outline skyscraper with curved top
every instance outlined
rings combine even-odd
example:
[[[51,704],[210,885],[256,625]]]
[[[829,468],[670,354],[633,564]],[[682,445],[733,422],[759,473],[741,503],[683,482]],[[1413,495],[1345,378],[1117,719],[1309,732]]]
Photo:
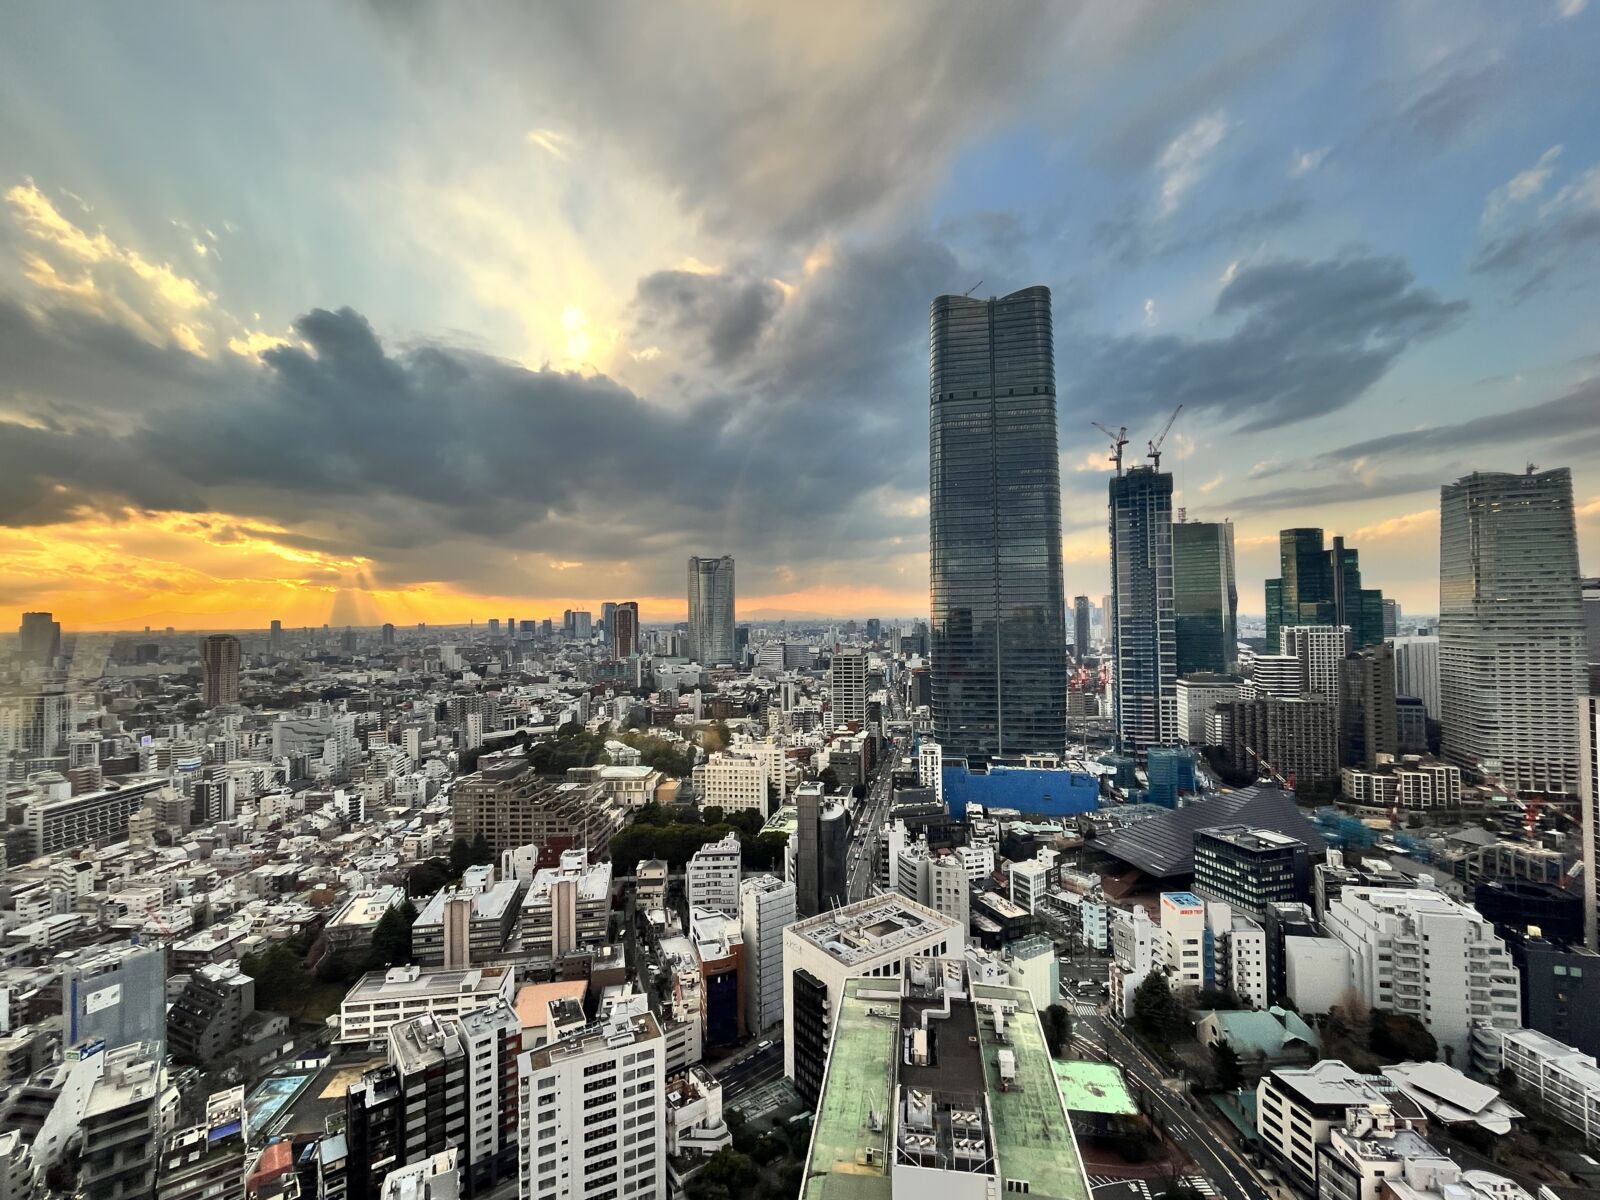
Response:
[[[707,667],[735,663],[735,618],[734,559],[730,556],[704,558],[696,556],[688,558],[688,658]]]
[[[947,755],[985,760],[999,756],[1063,752],[1066,738],[1066,648],[1056,407],[1050,292],[1037,285],[994,300],[945,295],[932,302],[930,321],[930,498],[932,713],[934,734]]]

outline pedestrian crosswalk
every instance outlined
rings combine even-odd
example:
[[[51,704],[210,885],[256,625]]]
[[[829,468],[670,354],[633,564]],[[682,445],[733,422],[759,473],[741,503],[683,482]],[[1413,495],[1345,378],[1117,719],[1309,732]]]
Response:
[[[1185,1185],[1192,1188],[1203,1196],[1214,1197],[1219,1194],[1213,1184],[1203,1176],[1185,1177],[1181,1182]]]
[[[1071,1004],[1071,1009],[1079,1015],[1089,1016],[1098,1015],[1098,1005],[1093,1001],[1081,999],[1072,999]]]

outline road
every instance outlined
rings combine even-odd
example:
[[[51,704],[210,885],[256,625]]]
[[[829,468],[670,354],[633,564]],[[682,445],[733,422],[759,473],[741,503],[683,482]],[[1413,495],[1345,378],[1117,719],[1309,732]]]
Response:
[[[892,776],[900,756],[902,739],[896,738],[887,740],[883,760],[869,787],[868,796],[862,800],[851,832],[847,873],[847,897],[852,903],[872,895],[875,879],[878,840],[885,821],[892,794]]]
[[[724,1104],[729,1103],[743,1093],[773,1081],[783,1075],[783,1045],[776,1040],[764,1050],[757,1049],[715,1070],[716,1077],[722,1085]]]
[[[1229,1138],[1221,1134],[1192,1107],[1186,1097],[1168,1090],[1163,1073],[1108,1017],[1077,1012],[1074,1017],[1074,1042],[1087,1057],[1116,1061],[1145,1102],[1147,1113],[1165,1129],[1170,1139],[1191,1159],[1194,1173],[1204,1177],[1222,1200],[1271,1200],[1271,1194],[1235,1150]]]

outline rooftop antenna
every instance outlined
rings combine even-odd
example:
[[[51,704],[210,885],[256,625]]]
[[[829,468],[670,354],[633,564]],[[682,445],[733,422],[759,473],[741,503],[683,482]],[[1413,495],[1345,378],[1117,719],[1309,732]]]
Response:
[[[1121,476],[1123,472],[1122,460],[1123,456],[1123,448],[1128,442],[1126,425],[1121,427],[1114,433],[1105,426],[1097,422],[1090,422],[1094,427],[1111,439],[1113,444],[1110,460],[1115,465],[1117,476]]]
[[[1147,455],[1153,462],[1153,468],[1158,472],[1160,468],[1161,447],[1174,422],[1183,409],[1183,405],[1179,404],[1165,423],[1156,437],[1147,443],[1148,447]]]
[[[969,297],[983,284],[984,280],[981,279],[963,293],[964,297]]]
[[[1526,473],[1530,476],[1536,472],[1537,468],[1536,464],[1529,462],[1526,466]]]

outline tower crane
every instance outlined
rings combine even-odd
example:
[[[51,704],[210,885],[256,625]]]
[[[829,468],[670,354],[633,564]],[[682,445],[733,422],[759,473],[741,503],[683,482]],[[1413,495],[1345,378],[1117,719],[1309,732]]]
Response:
[[[1154,469],[1159,471],[1162,445],[1177,417],[1183,409],[1183,405],[1179,404],[1160,430],[1156,437],[1147,443],[1148,447],[1147,456],[1152,460]]]
[[[1123,472],[1122,462],[1123,458],[1123,448],[1128,442],[1126,426],[1122,426],[1114,433],[1105,426],[1097,422],[1090,422],[1094,427],[1111,439],[1113,444],[1110,461],[1114,463],[1117,475],[1121,476]]]

